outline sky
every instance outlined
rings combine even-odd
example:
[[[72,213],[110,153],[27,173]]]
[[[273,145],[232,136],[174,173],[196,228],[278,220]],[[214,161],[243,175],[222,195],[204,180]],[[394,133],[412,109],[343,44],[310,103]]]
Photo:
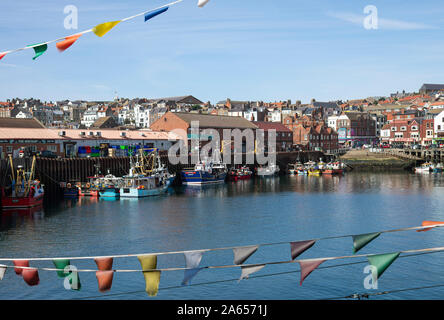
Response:
[[[129,98],[153,98],[192,95],[201,100],[215,103],[224,99],[259,101],[301,100],[304,104],[314,98],[318,101],[344,100],[386,95],[403,90],[410,92],[417,91],[423,83],[444,83],[444,43],[443,39],[444,9],[440,0],[425,0],[421,1],[401,0],[210,0],[204,8],[197,7],[197,0],[185,0],[145,23],[143,17],[119,24],[101,39],[92,33],[85,34],[71,47],[63,53],[58,52],[54,44],[50,44],[46,53],[34,61],[33,49],[9,54],[0,61],[0,102],[10,98],[38,98],[44,101],[71,100],[112,100],[115,96]],[[38,0],[1,0],[0,5],[0,52],[67,36],[93,27],[102,22],[117,20],[164,5],[172,1],[150,0]],[[64,7],[73,4],[78,10],[78,30],[66,30]],[[364,28],[364,19],[370,14],[363,11],[370,4],[378,10],[378,29]]]

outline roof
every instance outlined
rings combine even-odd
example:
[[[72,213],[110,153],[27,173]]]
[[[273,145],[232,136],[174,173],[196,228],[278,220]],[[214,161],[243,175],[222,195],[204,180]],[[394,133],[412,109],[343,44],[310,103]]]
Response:
[[[117,124],[113,118],[109,116],[107,117],[103,117],[99,118],[95,121],[91,127],[94,128],[105,128],[116,127],[117,125]]]
[[[106,130],[88,129],[90,130],[74,129],[44,129],[32,128],[25,130],[22,128],[0,128],[0,139],[9,139],[38,140],[40,139],[45,140],[167,140],[180,139],[180,137],[173,133],[144,130],[116,130],[110,129]],[[61,131],[65,132],[64,136],[59,135]],[[93,136],[89,136],[89,132],[93,132]],[[121,136],[121,132],[125,132],[125,136]],[[100,131],[100,136],[95,135]],[[83,131],[86,135],[80,135]]]
[[[199,126],[202,128],[232,128],[247,129],[247,128],[254,129],[258,129],[253,123],[242,117],[238,117],[215,115],[204,114],[188,113],[177,112],[175,113],[171,113],[178,117],[182,120],[191,125],[191,121],[199,121]]]
[[[422,90],[440,90],[444,89],[444,84],[423,84],[423,86],[419,89]]]
[[[37,120],[36,119],[32,119],[12,118],[0,118],[0,128],[45,128],[45,126]]]
[[[258,127],[259,129],[266,130],[273,130],[273,129],[279,132],[287,132],[291,133],[292,131],[284,125],[282,123],[276,122],[263,122],[253,121],[252,123]]]
[[[160,101],[173,102],[177,103],[196,104],[203,104],[203,102],[191,95],[189,95],[187,96],[167,97],[163,98],[149,99],[149,101],[159,102]]]

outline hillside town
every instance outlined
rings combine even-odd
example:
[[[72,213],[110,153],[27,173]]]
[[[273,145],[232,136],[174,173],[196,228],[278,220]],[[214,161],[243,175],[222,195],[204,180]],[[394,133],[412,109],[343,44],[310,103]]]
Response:
[[[3,159],[10,153],[17,158],[24,149],[29,149],[33,152],[44,152],[62,157],[106,156],[111,153],[125,155],[130,145],[140,145],[167,150],[176,139],[188,139],[178,136],[172,139],[167,133],[176,128],[189,129],[191,121],[199,121],[201,129],[216,128],[276,130],[277,151],[312,150],[335,155],[343,148],[364,148],[374,146],[386,148],[394,147],[431,148],[440,147],[444,140],[444,84],[423,84],[416,93],[396,92],[387,97],[370,97],[354,100],[321,102],[313,99],[308,103],[288,100],[276,102],[223,100],[215,103],[201,101],[193,95],[150,99],[146,98],[128,99],[115,97],[114,101],[43,101],[31,98],[27,99],[13,98],[0,103],[0,154]]]

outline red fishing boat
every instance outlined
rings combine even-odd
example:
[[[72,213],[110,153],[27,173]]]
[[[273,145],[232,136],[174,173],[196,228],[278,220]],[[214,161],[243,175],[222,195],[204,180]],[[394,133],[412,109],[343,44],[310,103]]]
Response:
[[[2,188],[2,198],[1,200],[2,208],[7,210],[11,209],[30,208],[42,205],[44,194],[44,189],[40,181],[34,179],[35,162],[36,160],[34,156],[31,169],[31,171],[26,173],[22,166],[19,166],[15,175],[14,171],[12,159],[10,155],[11,174],[12,172],[11,178],[12,182],[10,186],[6,188]]]

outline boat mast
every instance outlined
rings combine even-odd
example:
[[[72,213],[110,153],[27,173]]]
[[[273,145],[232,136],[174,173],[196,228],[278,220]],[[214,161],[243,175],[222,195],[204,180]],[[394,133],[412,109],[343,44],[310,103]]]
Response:
[[[31,186],[31,182],[33,178],[35,168],[35,164],[36,160],[35,156],[33,156],[32,166],[31,168],[30,177],[29,175],[27,186],[25,190],[25,196],[27,196],[29,192]]]

